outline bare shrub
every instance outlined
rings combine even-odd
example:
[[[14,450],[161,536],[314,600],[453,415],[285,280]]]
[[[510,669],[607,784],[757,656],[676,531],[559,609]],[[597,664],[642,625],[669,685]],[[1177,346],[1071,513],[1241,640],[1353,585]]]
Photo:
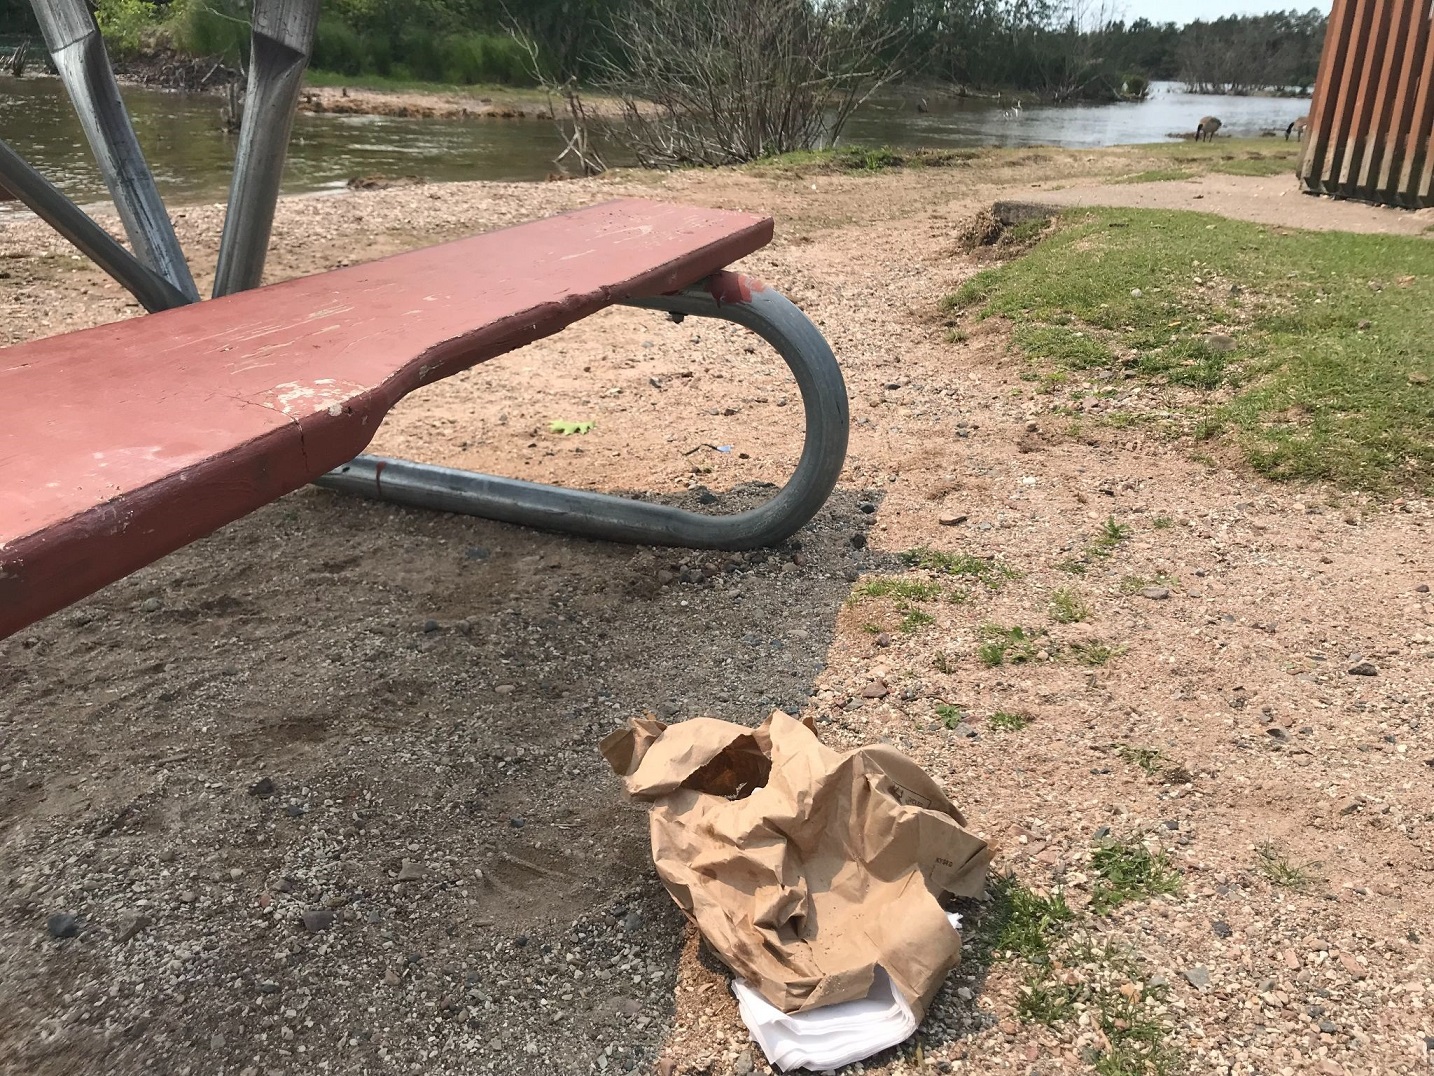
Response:
[[[635,0],[615,21],[618,53],[611,59],[603,87],[622,101],[623,125],[615,131],[645,167],[736,164],[787,152],[825,147],[836,140],[852,112],[872,91],[896,75],[901,31],[891,29],[883,0]]]
[[[22,40],[5,62],[5,66],[13,77],[18,78],[22,77],[26,69],[28,57],[29,45],[28,40]]]
[[[576,77],[570,77],[560,83],[554,80],[542,61],[536,41],[520,29],[517,22],[510,16],[509,36],[520,45],[526,54],[528,74],[547,95],[548,112],[564,141],[564,149],[552,162],[564,171],[570,158],[585,176],[595,176],[606,171],[607,165],[597,148],[593,132],[600,129],[607,134],[606,126],[599,123],[594,112],[582,99]],[[554,99],[563,101],[561,109]]]

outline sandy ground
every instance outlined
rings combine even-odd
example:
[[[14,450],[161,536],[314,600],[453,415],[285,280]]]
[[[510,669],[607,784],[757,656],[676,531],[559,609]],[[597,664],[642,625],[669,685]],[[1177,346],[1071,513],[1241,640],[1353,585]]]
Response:
[[[499,89],[490,94],[459,92],[419,92],[385,91],[343,86],[329,87],[306,87],[301,95],[297,110],[304,112],[393,116],[415,118],[463,118],[478,117],[504,119],[532,117],[547,118],[551,117],[551,108],[541,90],[521,91]]]
[[[691,938],[651,871],[643,812],[627,804],[594,748],[601,735],[642,711],[758,722],[774,705],[812,717],[833,746],[885,740],[908,752],[947,786],[977,831],[1000,846],[996,868],[1086,902],[1095,834],[1156,833],[1183,875],[1180,894],[1125,906],[1093,922],[1101,937],[1136,954],[1143,983],[1168,983],[1164,1012],[1189,1073],[1418,1073],[1431,1065],[1434,655],[1430,507],[1264,483],[1238,467],[1193,461],[1189,446],[1093,424],[1075,441],[1024,381],[998,330],[948,344],[937,302],[975,268],[954,240],[961,221],[994,198],[1043,196],[1096,197],[1078,184],[1131,167],[1094,154],[1012,154],[980,173],[950,169],[861,177],[697,173],[535,185],[447,185],[286,201],[280,208],[271,277],[306,273],[632,191],[776,214],[778,240],[743,266],[782,287],[823,326],[845,368],[854,407],[851,452],[839,491],[797,542],[741,557],[603,545],[303,490],[0,644],[0,1071],[11,1073],[738,1073],[766,1068],[742,1032],[722,974]],[[776,360],[731,329],[613,311],[404,402],[379,434],[379,450],[542,480],[738,507],[785,477],[799,450],[793,390]],[[988,974],[954,973],[916,1039],[852,1072],[1087,1073],[1098,1033],[1015,1021],[1021,967],[998,963]],[[0,331],[9,343],[135,313],[122,295],[34,224],[0,216]],[[931,609],[936,621],[908,635],[887,606],[851,600],[854,580],[899,569],[896,554],[917,544],[1001,559],[1018,577]],[[1096,637],[1124,651],[1101,668],[1054,660],[988,669],[973,654],[983,622],[1042,626],[1056,645]],[[1256,214],[1276,195],[1270,181],[1205,180],[1201,207]],[[1288,196],[1279,223],[1318,227],[1332,211],[1393,232],[1409,218]],[[1132,535],[1076,581],[1057,568],[1111,516]],[[178,228],[196,263],[212,264],[221,211],[205,205],[181,212]],[[1050,592],[1076,585],[1093,612],[1083,625],[1050,624]],[[1307,885],[1278,886],[1259,869],[1264,846],[1303,869]],[[1189,183],[1105,189],[1109,198],[1185,201]],[[1147,775],[1114,745],[1157,749],[1171,768]],[[1021,733],[992,732],[985,719],[999,709],[1035,718]],[[1124,593],[1132,577],[1166,579],[1168,598]],[[552,419],[596,421],[583,438],[547,434]],[[75,936],[56,940],[46,925],[55,914],[76,916]],[[936,718],[937,703],[969,715],[956,730]]]

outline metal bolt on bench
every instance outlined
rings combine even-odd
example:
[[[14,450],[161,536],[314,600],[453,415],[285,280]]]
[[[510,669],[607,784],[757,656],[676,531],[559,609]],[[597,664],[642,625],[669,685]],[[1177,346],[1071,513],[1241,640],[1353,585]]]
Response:
[[[132,254],[0,139],[0,184],[131,292],[154,317],[19,345],[0,362],[0,456],[10,463],[0,486],[0,637],[307,482],[401,503],[616,541],[742,550],[781,541],[810,520],[834,489],[846,455],[849,418],[845,384],[831,349],[811,320],[775,290],[723,268],[771,240],[769,218],[628,200],[263,289],[262,304],[243,295],[261,282],[289,133],[318,18],[319,0],[255,0],[247,93],[212,300],[203,304],[124,107],[102,39],[84,0],[32,0],[40,25],[131,242]],[[791,480],[763,506],[732,515],[712,517],[660,504],[361,454],[386,410],[408,392],[559,330],[597,310],[614,304],[733,322],[761,336],[783,357],[800,387],[807,429],[802,454]],[[224,403],[225,417],[194,418],[179,402],[166,409],[145,390],[144,376],[167,375],[163,394]],[[148,449],[135,449],[124,421],[89,422],[106,405],[131,408]],[[113,398],[103,386],[73,393],[75,377],[115,378],[114,361],[126,367]],[[195,506],[215,482],[239,483],[244,495]],[[461,291],[449,262],[474,288]]]

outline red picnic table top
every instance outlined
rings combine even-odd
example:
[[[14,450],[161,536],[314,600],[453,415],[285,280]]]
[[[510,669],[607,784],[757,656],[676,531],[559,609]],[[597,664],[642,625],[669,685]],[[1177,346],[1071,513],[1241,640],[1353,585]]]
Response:
[[[415,389],[546,336],[614,302],[669,293],[696,282],[771,241],[770,218],[631,199],[616,201],[522,225],[223,298],[0,350],[0,639],[326,473],[362,452],[393,403]]]

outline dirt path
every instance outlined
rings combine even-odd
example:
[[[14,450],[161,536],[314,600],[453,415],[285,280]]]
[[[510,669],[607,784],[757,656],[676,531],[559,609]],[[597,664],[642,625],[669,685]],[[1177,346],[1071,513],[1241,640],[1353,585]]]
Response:
[[[302,491],[0,645],[0,1072],[734,1073],[752,1060],[731,1000],[651,873],[643,812],[627,805],[594,749],[599,736],[642,710],[758,722],[774,705],[811,715],[834,746],[887,739],[936,774],[1026,884],[1089,898],[1092,840],[1101,831],[1156,834],[1182,873],[1179,895],[1127,905],[1092,923],[1102,942],[1131,951],[1143,989],[1169,989],[1162,1009],[1190,1073],[1415,1073],[1428,1067],[1434,808],[1434,613],[1427,502],[1376,504],[1194,462],[1186,446],[1110,429],[1073,441],[1022,380],[998,333],[948,344],[937,303],[976,267],[955,249],[959,221],[998,194],[1043,197],[1057,153],[1015,155],[992,170],[805,177],[705,173],[540,185],[456,185],[286,201],[279,211],[274,276],[302,273],[631,191],[776,213],[778,240],[744,267],[778,284],[822,324],[846,369],[855,418],[848,469],[827,511],[785,549],[740,557],[604,545]],[[776,361],[733,330],[614,311],[405,402],[379,434],[378,449],[532,478],[740,507],[787,474],[799,449],[792,390]],[[954,974],[915,1041],[864,1066],[875,1072],[1089,1072],[1101,1032],[1016,1020],[1022,968],[999,962],[988,975]],[[10,222],[0,234],[0,316],[10,341],[132,314],[119,294],[31,224]],[[916,545],[997,558],[1016,573],[1001,586],[929,607],[933,622],[905,633],[889,605],[853,599],[853,583]],[[1102,640],[1117,653],[1103,666],[1043,659],[988,669],[974,654],[983,623],[1039,625],[1056,648]],[[1130,532],[1081,578],[1058,569],[1112,517]],[[178,223],[195,260],[212,263],[221,213],[195,206]],[[1051,593],[1074,585],[1091,610],[1084,624],[1051,624]],[[595,420],[584,438],[547,434],[551,419]],[[1021,732],[991,730],[994,711],[1031,715]],[[77,936],[51,939],[48,916],[75,913]],[[1169,597],[1144,598],[1130,580],[1162,585]],[[891,693],[861,698],[877,677]],[[953,729],[937,704],[966,715]]]
[[[1434,212],[1427,210],[1414,212],[1302,194],[1294,176],[1254,177],[1213,174],[1186,180],[1112,185],[1050,186],[1040,200],[1059,205],[1095,205],[1161,209],[1185,209],[1289,228],[1409,235],[1426,234],[1434,224]]]

